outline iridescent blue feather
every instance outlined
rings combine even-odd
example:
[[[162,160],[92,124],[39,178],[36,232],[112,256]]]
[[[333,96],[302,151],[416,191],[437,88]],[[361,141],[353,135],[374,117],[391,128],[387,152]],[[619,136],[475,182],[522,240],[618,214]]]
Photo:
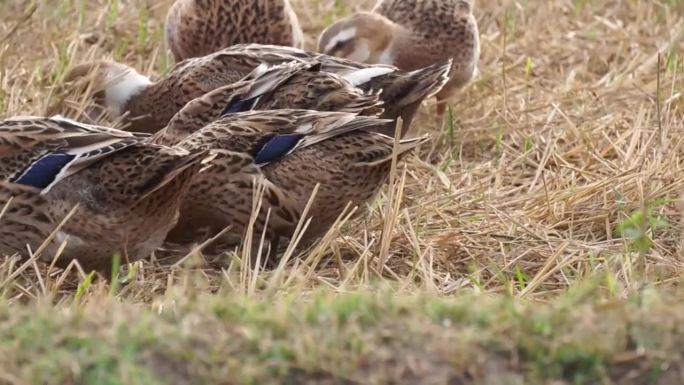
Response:
[[[48,153],[36,161],[30,164],[13,182],[19,184],[31,186],[42,189],[48,187],[60,173],[62,169],[70,163],[76,157],[74,155],[63,153]]]
[[[305,136],[302,134],[286,134],[284,135],[277,135],[268,140],[258,151],[255,156],[255,162],[258,164],[262,164],[271,162],[285,155],[294,149]]]

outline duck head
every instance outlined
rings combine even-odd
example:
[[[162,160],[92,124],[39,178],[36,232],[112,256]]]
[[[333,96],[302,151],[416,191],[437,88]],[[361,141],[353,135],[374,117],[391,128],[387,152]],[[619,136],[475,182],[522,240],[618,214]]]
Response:
[[[336,22],[324,30],[318,39],[318,51],[327,55],[340,57],[359,62],[374,64],[393,64],[393,48],[395,40],[406,33],[405,29],[383,16],[376,13],[362,12]]]

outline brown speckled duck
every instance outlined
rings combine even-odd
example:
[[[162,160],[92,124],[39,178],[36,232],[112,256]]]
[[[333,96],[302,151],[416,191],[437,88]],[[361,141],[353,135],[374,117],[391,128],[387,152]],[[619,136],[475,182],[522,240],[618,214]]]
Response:
[[[343,77],[320,70],[321,65],[295,61],[269,67],[263,64],[245,78],[233,84],[219,88],[191,101],[173,117],[166,127],[153,136],[156,143],[174,145],[187,136],[199,130],[209,123],[225,115],[258,110],[297,109],[359,113],[367,115],[377,115],[383,111],[377,92],[365,92]]]
[[[449,58],[454,61],[449,81],[437,96],[437,113],[443,113],[446,102],[476,74],[480,53],[477,23],[472,13],[473,0],[380,0],[371,12],[362,12],[336,22],[323,31],[319,38],[318,50],[323,53],[371,64],[390,64],[407,71],[414,70]]]
[[[92,82],[95,103],[104,107],[116,118],[125,114],[131,131],[156,132],[166,126],[174,115],[190,101],[218,88],[233,84],[248,76],[260,66],[268,67],[290,62],[317,64],[319,72],[325,72],[341,76],[348,82],[365,92],[379,92],[385,111],[382,117],[394,120],[400,116],[404,121],[404,129],[408,129],[415,113],[424,99],[439,91],[448,79],[450,62],[436,64],[411,72],[405,72],[391,66],[379,65],[367,65],[325,55],[305,51],[289,47],[251,44],[235,46],[203,57],[186,60],[178,64],[163,79],[153,82],[130,67],[118,63],[104,62],[82,64],[71,69],[66,81],[78,83],[82,81]],[[394,134],[393,129],[388,127],[387,134]],[[258,75],[252,74],[251,80]]]
[[[304,37],[297,18],[288,0],[176,0],[168,12],[165,28],[167,43],[176,61],[207,55],[236,44],[251,43],[282,45],[303,48]]]
[[[20,117],[0,121],[0,207],[8,207],[0,219],[0,255],[27,254],[27,247],[35,251],[66,215],[78,204],[75,213],[59,232],[42,257],[51,261],[60,242],[66,241],[67,245],[60,261],[64,264],[75,258],[87,269],[107,270],[111,265],[111,257],[117,253],[125,260],[132,261],[146,257],[162,243],[171,227],[175,224],[181,199],[200,170],[206,153],[202,151],[192,153],[151,143],[139,135],[103,127],[87,125],[59,117]]]
[[[238,246],[244,237],[252,211],[255,182],[260,181],[264,187],[262,209],[257,217],[254,229],[259,236],[265,227],[269,243],[277,248],[278,242],[290,238],[316,185],[321,185],[309,212],[312,221],[301,242],[308,244],[327,231],[349,203],[363,211],[367,202],[374,197],[389,175],[394,147],[394,138],[364,129],[384,123],[379,118],[350,113],[297,110],[266,110],[231,114],[216,120],[179,142],[177,146],[192,151],[211,149],[216,156],[207,170],[198,176],[182,206],[179,225],[169,233],[169,241],[177,243],[202,240],[208,234],[214,234],[231,225],[230,231],[220,244]],[[400,159],[427,138],[401,140],[396,151]]]

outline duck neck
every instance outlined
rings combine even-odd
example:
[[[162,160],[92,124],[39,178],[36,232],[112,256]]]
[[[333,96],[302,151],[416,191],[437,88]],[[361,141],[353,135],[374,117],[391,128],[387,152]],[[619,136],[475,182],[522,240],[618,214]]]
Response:
[[[150,83],[147,87],[140,89],[140,91],[131,95],[125,105],[125,111],[129,113],[127,120],[129,124],[129,130],[134,131],[151,133],[156,132],[165,126],[173,116],[182,106],[177,103],[176,95],[171,94],[168,88],[158,81],[157,83]]]
[[[108,111],[116,117],[120,117],[125,114],[125,121],[128,125],[128,129],[132,131],[149,132],[157,129],[154,121],[158,114],[155,107],[155,95],[160,94],[158,87],[158,83],[154,83],[147,77],[132,69],[122,74],[120,73],[109,76],[104,81],[113,83],[106,89],[104,97],[104,104]]]
[[[400,64],[412,55],[416,55],[416,50],[420,48],[420,46],[414,46],[413,41],[413,35],[409,29],[401,25],[393,23],[391,31],[391,38],[384,52],[381,54],[382,64],[389,64],[401,67],[397,64]]]
[[[406,28],[399,26],[396,29],[388,50],[391,54],[392,62],[387,64],[392,64],[403,70],[408,71],[419,69],[433,63],[426,63],[430,57],[422,42],[412,34],[412,32]]]
[[[127,110],[131,100],[136,98],[136,96],[144,92],[152,83],[149,78],[132,69],[122,72],[111,74],[107,74],[104,81],[108,84],[105,94],[105,101],[107,109],[114,114],[118,116],[124,114]]]

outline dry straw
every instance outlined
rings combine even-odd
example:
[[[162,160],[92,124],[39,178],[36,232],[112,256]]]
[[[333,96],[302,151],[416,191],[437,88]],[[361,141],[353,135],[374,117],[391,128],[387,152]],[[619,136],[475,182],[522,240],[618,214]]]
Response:
[[[482,40],[480,75],[455,101],[452,122],[443,122],[430,115],[432,108],[424,108],[412,134],[430,133],[433,145],[423,145],[417,155],[398,165],[396,175],[367,214],[355,219],[343,218],[317,247],[300,256],[290,249],[287,261],[273,271],[248,271],[249,263],[232,263],[226,271],[193,266],[193,275],[211,290],[222,286],[255,294],[265,287],[271,293],[287,287],[309,288],[321,284],[341,291],[379,279],[399,282],[407,289],[416,285],[446,295],[463,289],[507,293],[542,300],[590,276],[605,275],[605,288],[618,295],[646,280],[661,284],[677,282],[683,269],[680,215],[677,204],[684,180],[682,169],[684,62],[684,7],[681,2],[644,1],[511,1],[477,0],[476,9]],[[70,66],[90,59],[115,58],[153,75],[168,70],[170,63],[163,46],[162,20],[169,1],[154,2],[131,0],[112,8],[112,1],[59,1],[58,13],[40,1],[35,10],[18,0],[0,2],[0,115],[62,113],[76,118],[84,109],[84,99],[55,87]],[[167,258],[141,265],[133,281],[119,295],[146,302],[187,273],[170,268]],[[14,297],[40,296],[48,286],[54,288],[55,272],[36,280],[40,269],[17,271],[9,261],[2,276]],[[340,3],[329,0],[293,0],[311,44],[324,21],[341,15]],[[369,9],[371,0],[344,2],[346,9]],[[60,290],[74,287],[79,277],[59,280]],[[232,260],[244,262],[244,256],[234,255]]]

